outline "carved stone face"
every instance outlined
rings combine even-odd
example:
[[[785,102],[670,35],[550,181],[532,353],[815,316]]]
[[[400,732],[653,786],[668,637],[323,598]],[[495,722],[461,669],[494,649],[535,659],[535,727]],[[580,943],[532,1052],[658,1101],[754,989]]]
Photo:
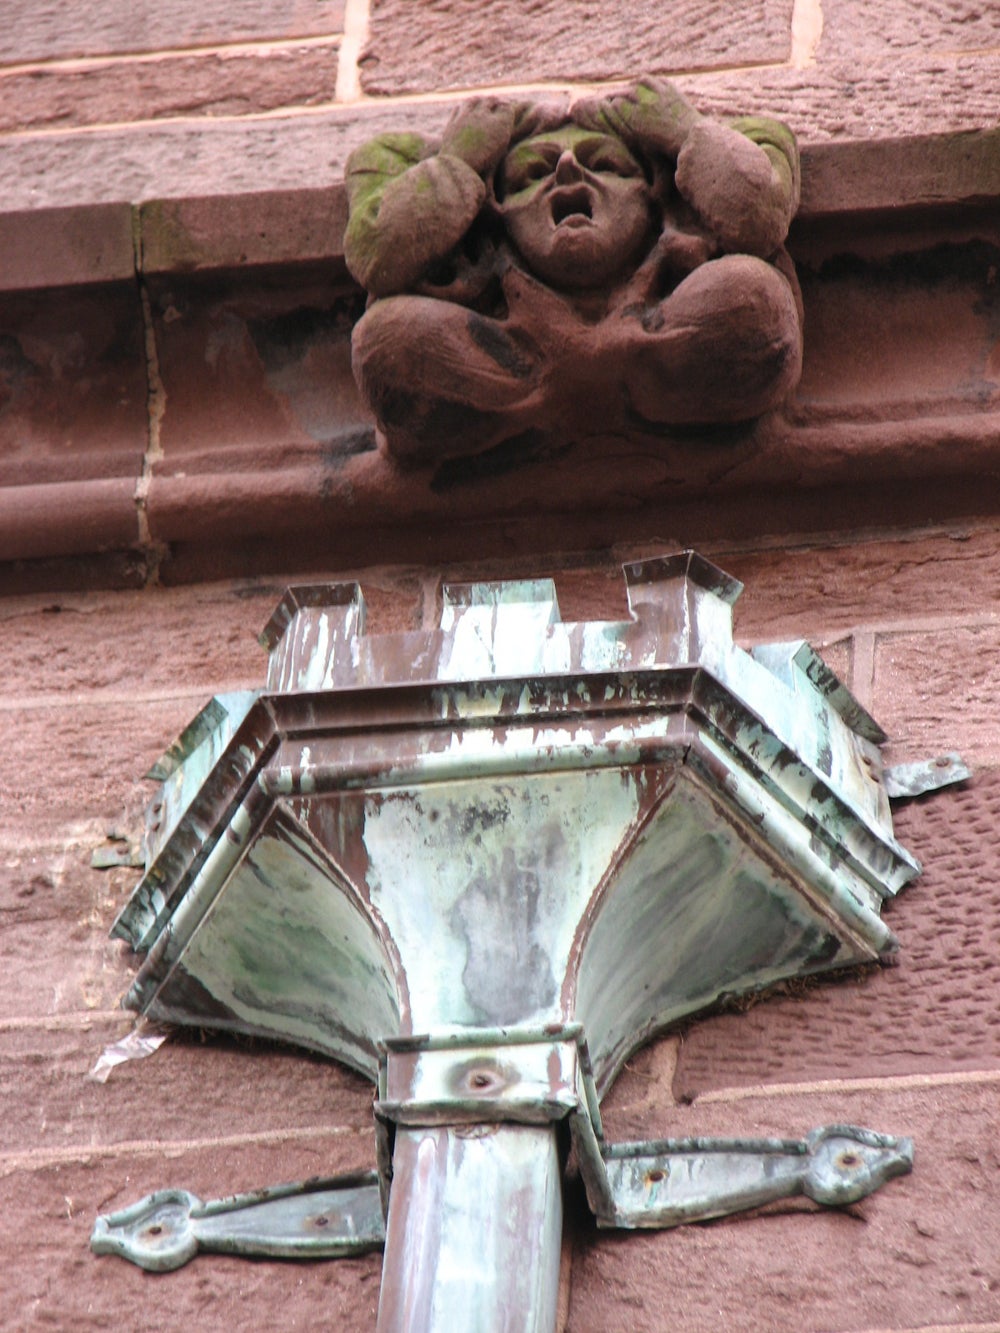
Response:
[[[500,175],[500,208],[512,240],[532,271],[551,285],[571,289],[596,288],[614,281],[633,264],[648,237],[651,220],[651,196],[642,168],[618,138],[576,127],[566,126],[519,143],[506,155]]]

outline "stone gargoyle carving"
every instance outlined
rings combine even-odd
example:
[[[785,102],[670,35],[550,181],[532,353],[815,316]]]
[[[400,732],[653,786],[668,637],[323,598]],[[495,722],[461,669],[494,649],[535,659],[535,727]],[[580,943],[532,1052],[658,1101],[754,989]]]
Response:
[[[371,297],[352,340],[355,377],[379,425],[382,447],[399,463],[424,464],[505,446],[532,455],[539,439],[660,435],[675,428],[751,420],[780,405],[797,382],[802,362],[801,304],[794,270],[783,244],[799,198],[799,158],[793,133],[779,121],[750,117],[726,126],[700,115],[670,83],[646,78],[626,91],[559,108],[478,97],[460,107],[435,145],[415,133],[382,134],[352,153],[346,168],[350,215],[345,241],[346,264]]]

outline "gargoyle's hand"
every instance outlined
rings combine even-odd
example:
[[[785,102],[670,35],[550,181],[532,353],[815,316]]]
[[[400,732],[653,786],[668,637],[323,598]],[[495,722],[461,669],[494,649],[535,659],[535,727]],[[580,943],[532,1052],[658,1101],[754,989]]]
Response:
[[[445,129],[440,148],[440,154],[458,158],[486,180],[491,174],[508,151],[518,114],[518,104],[493,97],[480,96],[470,99],[455,112]]]
[[[621,93],[580,100],[573,105],[573,120],[584,127],[619,136],[628,144],[667,158],[675,159],[695,126],[703,119],[671,82],[647,77]]]
[[[459,244],[481,210],[487,189],[479,174],[458,157],[434,152],[420,136],[385,134],[367,142],[352,153],[347,161],[347,184],[350,214],[345,236],[345,258],[350,272],[375,298],[406,291]]]
[[[675,181],[679,192],[728,252],[770,257],[784,241],[798,202],[798,157],[792,133],[776,122],[742,122],[738,129],[703,119],[692,129],[678,157]],[[760,132],[752,136],[745,127],[753,123]]]
[[[651,254],[660,269],[669,271],[676,279],[685,277],[710,259],[716,252],[716,248],[710,239],[699,233],[673,229],[669,226],[664,228]]]
[[[556,129],[565,124],[570,106],[568,98],[562,97],[543,102],[515,102],[515,124],[512,138],[517,142]]]
[[[732,122],[732,128],[763,149],[769,159],[781,189],[787,197],[790,209],[790,216],[794,215],[800,200],[800,159],[797,141],[793,132],[785,123],[769,117],[747,116]]]
[[[717,254],[717,246],[708,238],[696,232],[682,231],[668,224],[621,294],[619,305],[636,303],[647,304],[664,299],[684,278]]]
[[[469,256],[461,245],[437,264],[432,266],[422,279],[413,284],[412,290],[417,294],[424,295],[471,307],[478,301],[497,274],[498,258],[495,246],[484,242],[476,256]]]

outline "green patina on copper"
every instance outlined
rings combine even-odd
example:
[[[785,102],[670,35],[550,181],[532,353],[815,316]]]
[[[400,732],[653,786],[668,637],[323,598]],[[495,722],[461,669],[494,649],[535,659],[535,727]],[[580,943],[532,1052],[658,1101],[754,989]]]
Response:
[[[598,1106],[627,1056],[656,1032],[729,996],[766,988],[781,979],[878,960],[897,946],[879,910],[919,869],[894,838],[877,749],[884,733],[806,644],[785,642],[744,651],[732,641],[732,607],[741,586],[693,553],[628,565],[629,621],[564,623],[550,581],[445,587],[439,628],[392,635],[366,634],[363,597],[354,585],[289,590],[264,635],[271,656],[265,691],[216,700],[156,768],[164,784],[149,834],[147,871],[114,930],[147,955],[127,1002],[150,1018],[280,1037],[344,1061],[375,1079],[380,1198],[389,1203],[382,1327],[412,1307],[405,1328],[437,1328],[495,1304],[500,1274],[519,1269],[510,1299],[540,1333],[553,1319],[559,1245],[518,1269],[519,1235],[536,1224],[558,1237],[556,1125],[569,1128],[594,1213],[604,1226],[671,1226],[798,1193],[828,1204],[859,1197],[910,1168],[909,1142],[842,1126],[789,1142],[607,1145]],[[443,1295],[419,1264],[454,1265],[471,1244],[490,1257]],[[99,1227],[100,1248],[137,1257],[108,1238],[139,1224],[131,1213]],[[287,1215],[290,1235],[299,1225],[299,1195]],[[243,1204],[226,1215],[235,1236]]]

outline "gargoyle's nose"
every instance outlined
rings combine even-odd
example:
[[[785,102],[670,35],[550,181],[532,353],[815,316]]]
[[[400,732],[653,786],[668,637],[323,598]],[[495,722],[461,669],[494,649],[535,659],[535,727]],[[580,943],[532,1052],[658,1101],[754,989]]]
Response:
[[[556,166],[555,179],[558,184],[568,184],[582,179],[582,171],[572,150],[568,148],[561,153]]]

